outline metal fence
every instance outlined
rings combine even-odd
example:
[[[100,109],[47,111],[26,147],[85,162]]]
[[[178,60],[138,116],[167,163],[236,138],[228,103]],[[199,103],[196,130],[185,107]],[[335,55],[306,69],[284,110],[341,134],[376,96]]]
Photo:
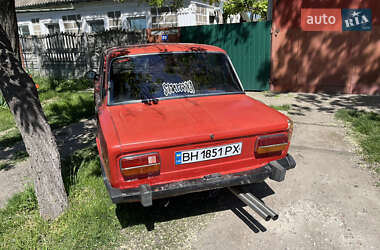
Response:
[[[85,33],[81,34],[61,33],[43,36],[24,36],[20,37],[24,67],[31,73],[46,76],[62,78],[75,78],[82,77],[87,70],[98,68],[99,54],[106,48],[116,46],[121,46],[125,45],[146,43],[147,40],[145,31],[135,31],[111,30],[105,32],[90,34]]]
[[[180,38],[181,42],[188,42],[215,45],[222,48],[227,51],[233,63],[245,89],[248,90],[269,90],[270,71],[271,63],[270,59],[271,45],[271,21],[266,22],[237,23],[233,24],[205,25],[201,26],[181,27],[180,34]]]

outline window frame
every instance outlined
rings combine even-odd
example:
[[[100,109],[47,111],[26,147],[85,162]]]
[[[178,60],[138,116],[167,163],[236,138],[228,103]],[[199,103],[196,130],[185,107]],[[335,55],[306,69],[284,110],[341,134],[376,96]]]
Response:
[[[19,23],[18,26],[18,31],[21,36],[28,36],[32,35],[31,32],[30,26],[29,23]],[[27,27],[28,31],[29,34],[27,35],[23,34],[22,30],[21,31],[21,27]],[[22,34],[20,34],[21,32]]]
[[[93,31],[90,23],[92,22],[96,22],[101,21],[103,22],[103,30],[101,31],[95,31],[98,32],[102,32],[106,31],[106,22],[104,17],[98,17],[100,18],[96,18],[86,19],[85,21],[88,28],[88,33],[94,33],[94,31]]]
[[[70,32],[79,33],[83,32],[83,28],[82,30],[83,24],[83,17],[80,15],[82,14],[73,14],[69,15],[62,15],[61,17],[63,28],[63,32]],[[73,25],[78,27],[71,28],[67,28],[66,29],[65,24],[69,24],[67,23],[74,24],[76,25]],[[68,17],[76,17],[73,19]],[[81,25],[78,25],[79,24]]]

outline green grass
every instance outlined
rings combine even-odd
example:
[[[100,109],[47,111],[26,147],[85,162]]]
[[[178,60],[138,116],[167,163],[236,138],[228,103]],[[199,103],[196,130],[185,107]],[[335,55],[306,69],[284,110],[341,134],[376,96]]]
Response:
[[[21,134],[19,132],[16,128],[8,132],[2,136],[0,138],[0,150],[5,148],[8,147],[12,146],[18,142],[22,140]]]
[[[29,156],[27,152],[23,151],[18,151],[18,152],[14,154],[14,155],[11,159],[6,161],[2,163],[0,163],[0,171],[4,169],[8,169],[11,168],[16,165],[16,163],[20,162],[24,160]]]
[[[4,131],[9,129],[15,127],[15,122],[13,117],[9,109],[5,108],[0,108],[0,131]]]
[[[94,105],[92,93],[88,92],[82,92],[78,93],[68,93],[63,97],[56,100],[52,103],[48,104],[44,107],[44,111],[49,123],[53,129],[61,127],[78,121],[83,118],[87,118],[94,115]]]
[[[277,110],[282,111],[289,111],[291,109],[291,105],[287,104],[283,105],[279,105],[281,106],[273,105],[271,105],[269,106]]]
[[[86,90],[90,87],[90,83],[86,80],[81,79],[77,80],[58,80],[40,77],[33,77],[35,83],[39,85],[38,91],[40,100],[42,104],[45,113],[52,128],[58,128],[78,121],[84,118],[88,118],[94,115],[94,106],[92,93]],[[5,107],[0,105],[0,132],[13,128],[15,128],[15,122],[13,116],[5,104]],[[0,137],[0,149],[13,145],[22,139],[18,131],[14,131],[12,130]]]
[[[344,121],[349,123],[356,136],[355,136],[364,154],[366,160],[370,163],[375,163],[380,164],[380,114],[375,113],[371,112],[367,112],[354,110],[340,109],[336,114],[336,118]],[[380,174],[380,167],[376,167],[375,171]]]
[[[0,249],[95,249],[113,246],[119,236],[119,231],[121,227],[115,215],[115,205],[111,203],[99,172],[99,166],[96,150],[94,147],[76,152],[73,156],[63,162],[65,170],[65,184],[69,192],[70,207],[63,215],[53,222],[43,221],[39,215],[37,201],[32,188],[28,186],[27,190],[17,195],[10,200],[6,208],[0,210]]]
[[[169,205],[164,201],[154,201],[153,207],[144,208],[138,203],[117,206],[112,203],[102,180],[97,151],[95,145],[88,148],[76,151],[71,157],[63,161],[63,172],[65,186],[69,197],[70,206],[57,220],[49,222],[42,220],[39,214],[37,201],[32,188],[28,187],[25,191],[13,197],[4,209],[0,209],[0,249],[109,249],[126,246],[130,249],[178,249],[188,245],[193,235],[202,230],[212,216],[209,212],[221,207],[215,198],[210,199],[208,192],[195,195],[189,195],[172,198]]]
[[[34,82],[39,85],[38,92],[40,101],[44,106],[44,102],[50,103],[49,100],[52,100],[52,102],[64,100],[73,95],[77,95],[78,93],[91,87],[91,83],[88,81],[83,79],[73,80],[59,80],[47,78],[37,76],[33,78]],[[5,102],[3,97],[0,95],[0,131],[3,131],[16,126],[14,119]]]

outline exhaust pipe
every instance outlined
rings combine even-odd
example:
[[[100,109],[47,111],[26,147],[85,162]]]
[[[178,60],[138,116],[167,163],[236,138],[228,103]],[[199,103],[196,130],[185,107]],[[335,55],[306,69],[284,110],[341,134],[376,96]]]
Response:
[[[270,219],[275,220],[277,220],[279,216],[271,209],[264,204],[257,198],[252,194],[250,193],[246,193],[240,192],[238,188],[234,187],[228,187],[229,190],[238,198],[248,206],[252,209],[266,221],[269,221]]]
[[[261,208],[245,194],[244,193],[240,193],[236,188],[231,187],[227,188],[238,198],[244,203],[252,209],[266,221],[269,221],[271,218],[271,216],[265,211]]]
[[[269,214],[272,219],[274,221],[278,219],[279,215],[273,211],[273,210],[268,207],[263,203],[256,197],[252,194],[250,193],[246,193],[246,194],[250,200],[254,201],[262,210]]]

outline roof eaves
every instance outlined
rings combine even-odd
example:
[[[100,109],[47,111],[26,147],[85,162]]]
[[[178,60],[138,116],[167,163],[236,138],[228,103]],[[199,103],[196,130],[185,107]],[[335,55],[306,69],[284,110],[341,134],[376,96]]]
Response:
[[[84,1],[82,0],[16,0],[15,3],[16,10],[17,9],[29,8],[38,7],[49,6],[57,4],[64,4],[77,2]]]

